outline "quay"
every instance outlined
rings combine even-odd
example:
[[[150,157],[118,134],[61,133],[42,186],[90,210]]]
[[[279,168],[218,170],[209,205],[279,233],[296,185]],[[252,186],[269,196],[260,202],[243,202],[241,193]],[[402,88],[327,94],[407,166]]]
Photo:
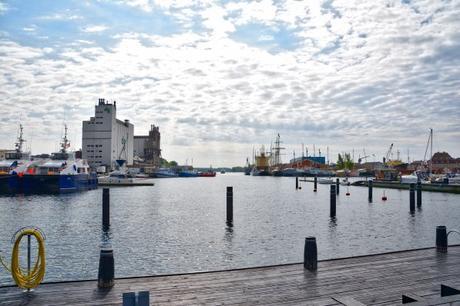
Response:
[[[204,304],[221,305],[225,304],[300,305],[401,305],[403,295],[408,299],[414,298],[418,301],[412,305],[460,305],[460,294],[444,297],[440,296],[441,284],[460,289],[460,245],[449,246],[447,253],[436,252],[436,248],[429,248],[339,259],[319,261],[317,271],[313,272],[304,269],[303,264],[290,264],[233,270],[171,275],[124,278],[116,278],[114,287],[110,289],[97,289],[97,280],[44,283],[28,294],[13,286],[0,287],[0,305],[122,305],[122,294],[128,292],[150,291],[150,305],[189,305]]]
[[[422,191],[424,191],[450,193],[460,194],[460,185],[435,184],[422,184]],[[398,189],[409,189],[410,185],[409,183],[402,183],[398,182],[386,181],[373,180],[373,187],[379,188]],[[350,184],[353,186],[357,186],[368,187],[368,181],[358,181]]]

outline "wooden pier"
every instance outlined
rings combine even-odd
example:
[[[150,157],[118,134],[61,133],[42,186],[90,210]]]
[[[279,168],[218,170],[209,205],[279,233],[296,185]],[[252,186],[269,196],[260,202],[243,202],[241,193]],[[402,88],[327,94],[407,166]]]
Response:
[[[84,281],[49,283],[41,285],[31,293],[25,293],[15,287],[0,287],[0,305],[121,305],[123,292],[150,291],[150,305],[191,305],[202,304],[221,305],[225,304],[298,305],[394,305],[401,304],[403,293],[408,298],[413,297],[424,300],[414,305],[460,305],[460,295],[440,298],[440,284],[448,284],[455,287],[460,287],[460,246],[450,246],[447,253],[440,253],[433,248],[331,260],[319,261],[317,272],[305,271],[302,264],[293,264],[224,271],[161,276],[116,279],[114,288],[107,290],[97,289],[97,281]],[[445,303],[449,300],[452,304]]]

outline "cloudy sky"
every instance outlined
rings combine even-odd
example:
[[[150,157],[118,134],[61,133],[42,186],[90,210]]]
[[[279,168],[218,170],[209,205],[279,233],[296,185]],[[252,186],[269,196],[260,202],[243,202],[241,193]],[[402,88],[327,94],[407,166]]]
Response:
[[[19,122],[24,125],[25,135],[34,153],[55,151],[62,135],[64,121],[68,124],[73,147],[81,147],[81,121],[93,116],[97,98],[116,99],[119,119],[129,119],[135,124],[135,134],[146,134],[151,123],[161,126],[163,157],[183,163],[193,158],[195,165],[240,165],[263,143],[267,148],[279,132],[286,150],[283,160],[301,153],[303,142],[312,153],[314,144],[324,155],[328,146],[332,160],[336,160],[336,153],[355,150],[355,159],[364,152],[375,155],[372,159],[380,160],[392,142],[406,162],[408,149],[411,159],[423,159],[430,126],[434,129],[434,148],[460,158],[460,0],[444,1],[352,1],[348,0],[288,1],[129,0],[107,1],[0,1],[0,148],[13,148]]]

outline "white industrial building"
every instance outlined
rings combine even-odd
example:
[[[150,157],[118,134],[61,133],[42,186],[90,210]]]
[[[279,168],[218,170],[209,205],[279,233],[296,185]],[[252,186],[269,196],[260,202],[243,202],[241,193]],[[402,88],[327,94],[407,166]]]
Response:
[[[98,103],[95,107],[95,117],[91,117],[89,121],[83,121],[82,134],[82,158],[86,159],[91,167],[95,168],[101,166],[105,166],[109,169],[113,169],[117,159],[124,159],[128,165],[133,165],[134,126],[127,120],[123,121],[116,119],[116,102],[111,103],[107,102],[103,99],[99,99]]]

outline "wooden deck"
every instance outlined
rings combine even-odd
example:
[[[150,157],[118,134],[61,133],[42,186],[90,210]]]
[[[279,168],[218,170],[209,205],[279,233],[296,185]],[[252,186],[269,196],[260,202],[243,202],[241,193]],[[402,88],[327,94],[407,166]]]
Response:
[[[0,305],[122,305],[122,292],[149,290],[151,305],[163,304],[184,305],[207,304],[216,305],[229,304],[292,305],[353,305],[351,299],[367,305],[400,305],[402,294],[410,294],[427,298],[439,297],[441,283],[447,283],[460,288],[460,246],[450,246],[447,254],[437,253],[434,248],[334,260],[320,261],[318,265],[318,271],[314,273],[304,270],[302,264],[295,264],[217,272],[118,279],[114,287],[108,291],[98,290],[95,281],[66,282],[42,284],[33,293],[24,293],[16,287],[0,287]]]

